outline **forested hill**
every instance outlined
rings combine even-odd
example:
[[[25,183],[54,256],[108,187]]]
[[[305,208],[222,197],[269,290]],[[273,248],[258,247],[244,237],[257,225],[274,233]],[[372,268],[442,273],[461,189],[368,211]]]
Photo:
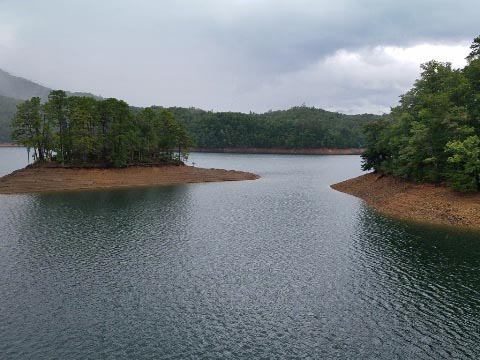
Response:
[[[0,95],[11,98],[15,99],[26,100],[32,97],[38,97],[45,101],[47,98],[51,90],[43,86],[22,78],[14,76],[0,69]]]
[[[0,68],[0,96],[2,96],[14,99],[23,100],[31,99],[33,97],[38,97],[43,101],[47,101],[50,93],[52,89],[23,78],[12,75]],[[79,96],[92,97],[98,99],[101,97],[85,92],[67,92],[67,95],[72,96]]]
[[[171,107],[166,109],[174,114],[177,121],[184,125],[197,147],[202,148],[270,148],[293,149],[334,148],[358,148],[364,146],[364,138],[361,128],[364,123],[379,116],[366,114],[360,115],[347,115],[304,106],[299,106],[287,110],[271,111],[262,114],[206,111],[194,108]],[[22,100],[38,97],[44,102],[48,100],[50,89],[28,80],[13,76],[4,71],[0,70],[0,107],[0,142],[10,142],[11,131],[9,125],[15,114],[16,105]],[[88,93],[66,93],[70,96],[82,96],[100,98]],[[140,108],[132,108],[132,111],[140,111]]]
[[[355,115],[347,115],[304,106],[299,106],[287,110],[271,111],[261,114],[249,113],[249,114],[229,112],[214,112],[191,108],[170,107],[166,109],[175,115],[177,120],[186,126],[197,147],[202,148],[269,148],[292,149],[331,148],[358,148],[364,146],[363,124],[379,117],[371,114]]]

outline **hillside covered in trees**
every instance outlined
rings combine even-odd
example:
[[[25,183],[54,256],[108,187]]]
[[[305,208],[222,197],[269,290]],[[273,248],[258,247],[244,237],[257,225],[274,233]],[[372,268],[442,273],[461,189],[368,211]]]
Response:
[[[363,147],[365,139],[362,130],[362,125],[378,116],[366,114],[362,115],[346,115],[304,106],[300,106],[286,110],[272,111],[261,114],[250,113],[250,114],[226,112],[208,112],[198,109],[166,108],[175,115],[177,120],[185,125],[198,148],[270,148],[293,149],[334,148],[342,149]]]
[[[19,104],[12,124],[14,141],[33,150],[33,159],[40,162],[53,162],[70,165],[97,165],[119,167],[135,164],[146,164],[185,159],[187,155],[186,150],[192,144],[183,125],[176,122],[170,112],[147,108],[133,113],[126,102],[115,99],[98,100],[91,97],[68,97],[64,91],[59,90],[50,92],[47,102],[42,104],[40,98],[36,97]]]
[[[365,139],[361,130],[362,124],[376,117],[375,115],[346,115],[314,108],[300,106],[286,110],[272,111],[262,114],[206,111],[194,108],[173,107],[169,108],[155,107],[157,109],[166,110],[174,114],[177,121],[185,126],[196,147],[203,148],[250,148],[310,149],[317,148],[337,148],[341,149],[362,147]],[[37,84],[28,80],[13,76],[4,71],[0,70],[0,97],[0,116],[0,141],[5,142],[12,141],[10,123],[14,116],[16,105],[22,100],[39,97],[42,103],[48,100],[51,89]],[[69,96],[100,98],[88,93],[65,93]],[[132,112],[137,113],[143,109],[131,107]]]
[[[33,97],[39,97],[43,103],[48,100],[48,97],[52,89],[20,77],[14,76],[5,71],[0,68],[0,96],[2,96],[18,100],[25,100],[30,99]],[[102,98],[87,92],[72,92],[66,91],[67,96],[88,97],[92,97],[98,99]]]
[[[5,71],[0,69],[0,95],[6,97],[22,100],[26,100],[32,97],[38,97],[45,101],[46,101],[51,90],[51,89],[28,80],[20,77],[14,76]]]
[[[368,124],[365,128],[367,139],[366,151],[363,156],[363,168],[422,182],[445,182],[452,188],[462,191],[480,191],[480,37],[476,37],[471,47],[471,52],[467,58],[468,64],[462,69],[453,69],[450,63],[431,61],[421,66],[421,77],[415,83],[412,89],[402,96],[399,106],[393,108],[391,114]]]

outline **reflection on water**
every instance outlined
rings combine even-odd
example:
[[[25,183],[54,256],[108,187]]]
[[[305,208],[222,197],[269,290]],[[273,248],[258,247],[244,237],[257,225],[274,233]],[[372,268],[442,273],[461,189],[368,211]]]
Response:
[[[303,156],[192,154],[191,160],[204,167],[234,168],[258,173],[263,177],[258,181],[196,184],[156,188],[14,196],[0,196],[0,351],[8,359],[91,358],[395,358],[475,358],[479,356],[480,284],[480,245],[478,234],[414,225],[378,216],[355,198],[330,190],[330,184],[359,174],[359,158],[354,156]]]

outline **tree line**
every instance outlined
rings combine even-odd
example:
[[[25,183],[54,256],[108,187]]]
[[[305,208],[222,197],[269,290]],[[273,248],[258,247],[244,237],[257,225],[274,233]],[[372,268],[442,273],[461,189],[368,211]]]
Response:
[[[12,122],[12,138],[15,142],[32,150],[34,161],[44,162],[48,161],[64,164],[98,164],[107,166],[120,167],[132,164],[153,163],[186,159],[188,155],[187,150],[193,144],[183,124],[176,121],[174,116],[170,111],[148,108],[133,111],[126,102],[112,98],[99,100],[91,97],[69,96],[62,90],[50,91],[47,101],[43,104],[38,96],[17,105],[17,111]]]
[[[454,69],[450,63],[431,61],[421,65],[421,76],[414,84],[413,88],[401,96],[399,106],[392,108],[391,113],[365,125],[366,149],[363,155],[363,169],[397,176],[411,180],[422,182],[445,183],[452,188],[459,191],[480,191],[480,37],[475,38],[471,46],[471,51],[467,58],[467,65],[460,69]]]
[[[365,142],[365,137],[362,131],[362,124],[379,117],[369,114],[355,115],[347,115],[306,106],[297,106],[288,110],[270,111],[262,114],[250,113],[221,112],[205,111],[200,109],[175,107],[166,109],[175,114],[177,120],[185,125],[198,148],[270,148],[293,149],[332,148],[344,149],[349,148],[362,148]]]

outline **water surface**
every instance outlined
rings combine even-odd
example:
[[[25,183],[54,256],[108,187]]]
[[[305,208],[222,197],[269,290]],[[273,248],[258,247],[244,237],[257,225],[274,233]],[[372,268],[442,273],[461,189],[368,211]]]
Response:
[[[191,154],[195,166],[247,170],[263,177],[256,181],[197,184],[151,188],[0,197],[0,354],[7,359],[137,359],[226,358],[241,359],[264,358],[406,358],[427,359],[478,358],[480,354],[480,236],[476,233],[410,224],[378,216],[357,199],[330,189],[330,184],[359,175],[359,156],[324,156]],[[24,165],[27,156],[22,149],[0,149],[0,174]]]

